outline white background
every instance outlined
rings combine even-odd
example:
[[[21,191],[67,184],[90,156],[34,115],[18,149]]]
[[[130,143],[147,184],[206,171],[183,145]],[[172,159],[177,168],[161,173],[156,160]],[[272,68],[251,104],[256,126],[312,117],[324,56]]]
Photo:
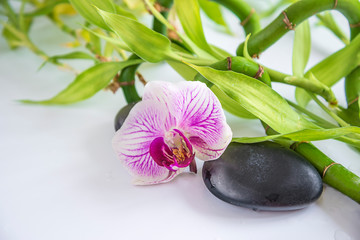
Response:
[[[111,140],[114,133],[113,120],[118,110],[126,104],[120,91],[115,95],[109,92],[102,91],[89,100],[68,106],[25,105],[15,101],[21,99],[40,100],[50,98],[68,85],[74,77],[72,73],[60,71],[50,64],[37,72],[42,60],[25,49],[10,51],[2,37],[0,39],[0,240],[89,240],[102,239],[106,240],[121,239],[203,239],[209,240],[242,239],[298,239],[337,240],[360,239],[360,209],[358,204],[330,187],[325,186],[323,194],[317,202],[302,210],[286,212],[257,212],[228,204],[214,197],[204,186],[201,175],[185,174],[166,184],[141,187],[132,185],[130,176],[115,157],[111,147]],[[61,44],[71,39],[54,29],[44,17],[35,23],[31,38],[50,55],[68,52]],[[291,60],[293,31],[261,55],[260,62],[275,69],[291,74]],[[316,143],[318,147],[334,160],[360,175],[360,155],[344,144],[330,140]],[[235,35],[227,36],[216,29],[212,23],[205,21],[206,35],[209,41],[234,54],[237,44],[245,38],[236,18],[228,13],[227,18]],[[344,45],[324,29],[313,28],[313,47],[309,67]],[[181,77],[165,64],[143,64],[139,70],[147,80],[182,81]],[[264,134],[258,121],[239,119],[228,114],[228,121],[232,128],[235,136],[260,136]],[[294,88],[274,83],[274,88],[292,100]],[[340,103],[345,106],[342,81],[333,88]],[[86,62],[68,62],[83,70],[90,64]],[[313,103],[309,107],[320,112]],[[336,15],[344,25],[344,18]],[[203,164],[199,161],[199,173]],[[138,82],[140,93],[142,88]]]

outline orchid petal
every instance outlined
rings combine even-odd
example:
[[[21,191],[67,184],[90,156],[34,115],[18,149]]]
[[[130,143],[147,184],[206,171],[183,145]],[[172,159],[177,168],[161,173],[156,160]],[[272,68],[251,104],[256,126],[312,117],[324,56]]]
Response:
[[[176,125],[176,119],[169,114],[165,106],[153,101],[143,101],[136,104],[130,112],[122,127],[117,131],[112,141],[113,147],[118,157],[124,164],[128,170],[135,178],[134,184],[152,184],[170,181],[181,171],[171,172],[166,168],[159,165],[151,158],[149,151],[151,142],[158,137],[163,137],[165,133],[169,130],[171,126]]]
[[[218,158],[224,151],[231,140],[232,136],[232,132],[226,121],[226,119],[220,103],[216,96],[212,92],[204,83],[198,82],[180,82],[176,83],[160,82],[151,82],[146,85],[143,99],[155,101],[166,106],[170,114],[176,118],[178,123],[177,128],[184,132],[194,147],[195,151],[196,157],[202,160],[210,160]]]

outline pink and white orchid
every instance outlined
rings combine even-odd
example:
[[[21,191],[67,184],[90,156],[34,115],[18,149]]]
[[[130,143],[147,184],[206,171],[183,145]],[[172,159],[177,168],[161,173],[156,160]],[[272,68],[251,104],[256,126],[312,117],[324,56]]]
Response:
[[[143,185],[161,183],[170,181],[192,163],[196,163],[194,157],[204,161],[216,159],[223,153],[230,142],[232,137],[232,132],[227,123],[219,100],[205,84],[200,82],[182,82],[174,83],[155,81],[147,84],[144,91],[143,100],[134,106],[122,126],[116,133],[113,139],[113,148],[120,159],[134,177],[134,184]]]

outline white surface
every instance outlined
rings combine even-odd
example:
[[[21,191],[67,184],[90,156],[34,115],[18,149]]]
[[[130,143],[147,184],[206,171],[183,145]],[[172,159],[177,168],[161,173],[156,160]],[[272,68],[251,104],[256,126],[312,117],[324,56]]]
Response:
[[[317,202],[300,211],[280,212],[258,212],[230,205],[214,197],[206,188],[200,175],[185,174],[166,184],[144,187],[132,186],[130,177],[115,157],[110,144],[113,133],[113,120],[116,113],[125,103],[120,90],[115,96],[108,92],[101,92],[89,100],[69,106],[46,106],[24,105],[14,101],[20,99],[45,99],[51,97],[66,86],[73,78],[72,74],[59,71],[50,64],[40,71],[36,71],[42,60],[25,49],[10,51],[1,37],[0,42],[0,110],[0,240],[65,240],[165,239],[199,239],[214,240],[237,239],[306,239],[329,240],[360,239],[360,209],[358,204],[330,187],[325,187],[323,195]],[[270,67],[291,73],[292,32],[261,56],[260,61]],[[324,141],[316,144],[334,160],[341,163],[360,175],[360,156],[344,144],[333,141]],[[47,53],[54,54],[64,50],[59,45],[68,39],[59,32],[49,29],[50,25],[44,18],[35,25],[36,33],[32,37]],[[310,66],[341,47],[341,43],[325,30],[318,29],[314,36],[314,49],[311,56]],[[238,43],[244,39],[236,19],[230,16],[236,37],[229,37],[208,28],[212,24],[206,24],[208,40],[234,53]],[[145,64],[139,69],[147,80],[163,80],[180,81],[181,77],[164,64],[153,65]],[[235,136],[249,136],[262,135],[263,131],[257,121],[243,120],[227,115]],[[282,85],[274,85],[277,90],[289,97],[293,96],[293,89]],[[345,103],[341,82],[334,88],[341,104]],[[85,68],[87,63],[77,62],[78,69]],[[200,174],[202,164],[198,162]]]

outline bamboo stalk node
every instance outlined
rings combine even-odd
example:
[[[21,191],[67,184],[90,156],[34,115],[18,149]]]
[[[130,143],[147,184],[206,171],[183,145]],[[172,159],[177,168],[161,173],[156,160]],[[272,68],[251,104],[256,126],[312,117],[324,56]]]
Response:
[[[291,23],[285,11],[282,12],[282,13],[284,16],[283,22],[286,24],[285,29],[294,30],[296,25],[296,24]]]
[[[290,146],[290,150],[291,149],[295,151],[298,146],[303,143],[310,143],[307,141],[301,141],[297,142],[295,142]]]
[[[133,80],[128,82],[127,81],[125,82],[118,82],[120,87],[125,86],[130,86],[135,84],[135,81]]]
[[[334,162],[325,167],[322,174],[322,178],[326,177],[325,176],[325,175],[329,169],[331,167],[335,165],[341,165],[338,163]]]
[[[246,18],[242,21],[240,23],[241,27],[242,26],[246,25],[252,16],[255,12],[255,10],[253,7],[250,12]]]
[[[259,68],[254,77],[256,79],[260,78],[264,72],[264,68],[260,65],[259,66],[258,64]]]
[[[232,61],[231,57],[227,57],[227,68],[228,70],[232,70]]]

